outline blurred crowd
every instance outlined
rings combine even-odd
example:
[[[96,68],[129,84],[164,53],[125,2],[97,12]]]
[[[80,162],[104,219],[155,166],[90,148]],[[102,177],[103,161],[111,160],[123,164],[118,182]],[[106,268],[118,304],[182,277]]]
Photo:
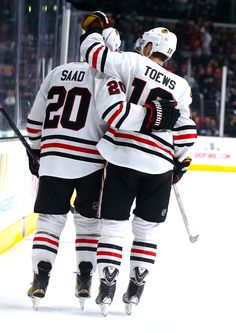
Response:
[[[21,130],[26,128],[26,119],[43,78],[52,67],[54,58],[56,38],[57,32],[54,26],[58,25],[56,18],[57,13],[53,9],[56,0],[42,0],[37,1],[33,0],[14,0],[10,1],[6,0],[1,0],[0,23],[0,104],[6,108],[11,118]],[[9,127],[5,120],[0,116],[0,138],[5,136],[3,132],[8,131]],[[43,6],[44,2],[47,3],[48,7]]]
[[[95,10],[100,9],[111,13],[115,27],[120,31],[122,42],[122,50],[132,51],[136,40],[145,31],[158,26],[163,26],[176,33],[178,40],[177,50],[172,59],[167,63],[168,69],[186,78],[192,88],[193,102],[191,106],[192,116],[197,123],[199,135],[219,136],[219,123],[221,96],[222,70],[223,66],[227,66],[227,85],[224,136],[236,137],[236,24],[219,23],[220,20],[225,21],[229,18],[229,1],[225,1],[223,7],[220,0],[169,0],[163,1],[145,0],[145,6],[141,1],[131,0],[127,1],[123,0],[89,0],[85,2],[81,0],[71,1],[79,11],[77,11],[78,23],[81,18],[81,10]],[[26,117],[32,104],[41,80],[52,66],[58,65],[58,39],[62,17],[55,3],[62,4],[63,0],[41,0],[35,2],[35,6],[30,5],[35,1],[24,0],[25,6],[23,10],[19,0],[2,0],[2,7],[0,15],[0,103],[6,107],[12,118],[19,126],[19,118],[16,114],[17,104],[20,111],[20,125],[24,128]],[[21,31],[17,30],[20,14],[22,25]],[[70,46],[70,50],[75,49],[74,45]],[[44,11],[39,16],[40,8]],[[77,60],[70,57],[70,61]],[[0,131],[2,126],[0,118]],[[47,4],[43,7],[38,5]]]
[[[236,83],[235,79],[236,75],[236,25],[235,28],[219,25],[214,25],[211,20],[206,20],[201,17],[195,20],[190,20],[185,18],[177,21],[173,20],[157,19],[151,16],[147,17],[139,16],[135,11],[127,15],[122,15],[118,14],[114,16],[115,25],[121,34],[122,40],[122,49],[132,51],[136,40],[137,36],[141,36],[143,32],[157,26],[164,26],[175,32],[178,38],[177,50],[172,59],[166,65],[168,69],[187,79],[192,89],[193,96],[192,111],[192,116],[197,123],[199,135],[215,136],[219,136],[219,121],[221,96],[222,70],[223,66],[227,66],[227,85],[226,104],[225,135],[236,137]]]

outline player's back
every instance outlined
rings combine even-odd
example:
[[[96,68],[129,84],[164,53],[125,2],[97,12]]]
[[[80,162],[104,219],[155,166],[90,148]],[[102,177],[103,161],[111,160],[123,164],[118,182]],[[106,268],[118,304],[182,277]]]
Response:
[[[149,135],[139,132],[130,131],[114,128],[109,128],[105,135],[98,145],[99,150],[106,160],[117,165],[131,168],[148,173],[163,173],[173,168],[173,156],[179,157],[184,155],[188,147],[192,145],[193,141],[196,137],[196,127],[190,118],[191,90],[186,80],[168,71],[149,58],[133,52],[111,52],[104,44],[102,36],[97,32],[85,35],[81,40],[81,54],[92,67],[108,75],[120,79],[126,90],[126,96],[128,101],[142,106],[148,101],[155,100],[159,98],[171,100],[175,100],[177,104],[176,108],[180,110],[180,116],[173,131],[167,130],[152,131]],[[173,49],[168,47],[165,53],[172,52],[173,54]],[[165,28],[163,34],[169,31]],[[176,146],[179,150],[176,156]],[[165,44],[165,35],[163,39]]]
[[[148,58],[131,52],[123,53],[111,53],[107,56],[107,61],[104,68],[106,73],[120,78],[126,89],[127,100],[135,104],[143,105],[149,101],[159,99],[177,100],[177,108],[182,108],[182,113],[189,113],[189,105],[191,101],[190,93],[190,89],[186,81],[173,73],[169,72],[161,66]],[[112,163],[122,166],[126,166],[141,171],[149,173],[161,173],[172,169],[173,164],[172,159],[174,155],[173,136],[170,130],[153,131],[151,135],[141,133],[110,128],[98,145],[99,150],[106,159]],[[113,55],[113,60],[108,56]]]
[[[177,108],[181,107],[182,97],[187,89],[190,94],[190,89],[186,80],[175,74],[169,71],[149,58],[145,57],[133,52],[126,52],[119,54],[113,54],[115,61],[117,62],[115,67],[117,70],[115,73],[113,64],[108,60],[106,63],[106,73],[110,75],[115,75],[119,77],[125,86],[128,100],[133,103],[143,105],[148,101],[154,100],[159,98],[162,99],[175,100],[177,103]],[[191,99],[189,94],[188,104],[191,100]]]
[[[95,83],[102,74],[98,74],[85,63],[82,62],[78,63],[71,63],[59,66],[52,70],[44,80],[38,93],[28,118],[28,128],[31,132],[30,137],[34,142],[34,149],[39,143],[41,149],[39,174],[67,178],[77,178],[86,175],[103,167],[104,161],[96,148],[97,143],[105,131],[107,127],[104,121],[100,119],[97,113],[93,92]]]

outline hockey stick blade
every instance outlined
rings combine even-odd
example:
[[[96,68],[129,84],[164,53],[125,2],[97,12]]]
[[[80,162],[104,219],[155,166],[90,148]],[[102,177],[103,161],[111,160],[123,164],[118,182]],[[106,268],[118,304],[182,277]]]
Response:
[[[0,111],[3,115],[6,120],[11,128],[14,132],[15,134],[24,146],[31,157],[35,162],[39,164],[39,163],[35,156],[32,152],[31,148],[26,140],[17,127],[8,114],[5,109],[1,106],[0,107]]]
[[[180,211],[182,216],[185,227],[187,231],[190,242],[193,243],[197,241],[199,236],[200,235],[193,236],[190,230],[190,229],[187,217],[184,209],[180,195],[176,184],[173,184],[173,187],[177,202],[179,206]]]
[[[197,236],[190,236],[189,238],[191,243],[193,243],[197,241],[199,236],[200,235],[195,235]]]

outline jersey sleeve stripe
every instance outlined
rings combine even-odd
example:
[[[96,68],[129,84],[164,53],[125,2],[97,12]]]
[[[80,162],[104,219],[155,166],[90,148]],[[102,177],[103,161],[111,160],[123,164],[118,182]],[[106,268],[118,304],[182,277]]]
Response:
[[[31,142],[32,141],[36,141],[41,139],[41,135],[39,136],[34,136],[34,137],[30,135],[28,135],[28,136]]]
[[[101,63],[101,71],[104,72],[104,69],[106,61],[108,50],[106,47],[105,49],[102,56]]]
[[[40,125],[41,127],[42,123],[42,122],[32,120],[28,118],[27,121],[28,124],[36,125]]]
[[[181,135],[174,135],[173,138],[175,140],[191,139],[197,138],[197,134],[183,134]]]
[[[180,143],[175,143],[175,147],[181,147],[179,148],[183,147],[187,147],[185,146],[190,147],[196,142],[194,141],[191,142],[186,143],[178,144]]]
[[[85,57],[86,62],[88,63],[89,61],[89,55],[91,51],[96,45],[100,44],[101,43],[97,42],[95,43],[94,43],[90,46],[86,52]]]
[[[92,67],[95,69],[97,69],[97,64],[98,56],[100,52],[104,47],[104,45],[100,46],[94,53],[92,59]]]
[[[42,130],[40,129],[35,129],[27,127],[27,132],[32,134],[36,134],[40,132]]]
[[[112,111],[118,104],[122,103],[122,101],[121,101],[119,101],[115,103],[105,110],[102,116],[103,121],[111,110]]]
[[[107,123],[111,126],[112,126],[113,121],[117,118],[122,111],[123,109],[123,103],[121,103],[118,109],[119,110],[116,110],[112,116],[108,119]]]
[[[116,129],[117,128],[119,129],[122,124],[128,116],[130,111],[130,103],[127,103],[125,112],[124,114],[117,123],[116,125]]]
[[[192,125],[188,125],[179,127],[173,129],[173,132],[178,131],[186,130],[190,130],[191,129],[196,130],[196,126]]]

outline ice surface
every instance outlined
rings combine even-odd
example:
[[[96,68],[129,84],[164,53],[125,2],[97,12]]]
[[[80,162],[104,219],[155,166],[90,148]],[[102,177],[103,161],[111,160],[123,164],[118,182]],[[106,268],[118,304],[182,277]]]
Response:
[[[74,226],[70,215],[61,239],[61,243],[56,261],[52,272],[47,294],[40,304],[38,311],[33,310],[30,300],[26,294],[32,280],[31,263],[31,254],[32,236],[26,239],[4,254],[0,256],[0,322],[1,332],[14,333],[19,330],[25,333],[60,332],[84,332],[88,333],[113,332],[196,333],[236,333],[235,313],[236,297],[236,220],[235,213],[236,173],[207,173],[194,171],[186,174],[178,186],[192,233],[201,235],[195,244],[190,244],[174,194],[172,192],[167,221],[160,227],[157,260],[150,275],[140,303],[133,311],[131,316],[125,315],[122,296],[128,284],[129,264],[129,249],[132,241],[130,224],[127,228],[125,252],[120,274],[118,278],[116,295],[107,317],[102,316],[99,308],[95,303],[98,287],[98,278],[96,273],[93,280],[92,297],[85,305],[85,311],[80,310],[79,301],[74,295],[75,279]]]

